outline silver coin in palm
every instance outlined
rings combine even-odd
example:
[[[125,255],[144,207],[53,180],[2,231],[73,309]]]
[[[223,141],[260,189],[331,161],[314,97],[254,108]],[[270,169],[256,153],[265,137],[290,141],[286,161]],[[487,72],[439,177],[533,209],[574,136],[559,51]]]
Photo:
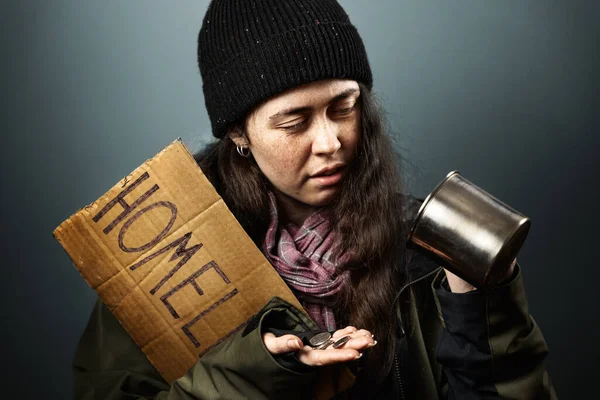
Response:
[[[327,332],[322,332],[315,335],[309,339],[309,343],[312,347],[316,348],[321,346],[329,342],[332,336],[331,333]]]
[[[336,340],[332,345],[333,348],[337,348],[341,347],[348,342],[351,338],[351,336],[350,335],[346,335]]]

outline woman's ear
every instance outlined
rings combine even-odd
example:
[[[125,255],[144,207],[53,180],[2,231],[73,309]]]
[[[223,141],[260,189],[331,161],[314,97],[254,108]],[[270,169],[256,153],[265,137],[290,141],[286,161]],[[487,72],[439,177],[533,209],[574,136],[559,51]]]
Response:
[[[245,133],[242,128],[238,126],[234,126],[229,129],[227,133],[230,139],[234,142],[236,146],[245,147],[245,148],[249,147],[249,142]]]

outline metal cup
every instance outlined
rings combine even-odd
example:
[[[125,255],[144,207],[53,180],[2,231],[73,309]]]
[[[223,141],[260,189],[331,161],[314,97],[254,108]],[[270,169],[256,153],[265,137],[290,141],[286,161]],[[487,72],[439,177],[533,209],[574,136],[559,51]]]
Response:
[[[529,219],[515,210],[464,178],[456,171],[452,171],[446,177],[427,197],[419,210],[408,238],[408,246],[417,250],[458,276],[476,287],[490,287],[497,283],[504,275],[524,243],[531,224]]]

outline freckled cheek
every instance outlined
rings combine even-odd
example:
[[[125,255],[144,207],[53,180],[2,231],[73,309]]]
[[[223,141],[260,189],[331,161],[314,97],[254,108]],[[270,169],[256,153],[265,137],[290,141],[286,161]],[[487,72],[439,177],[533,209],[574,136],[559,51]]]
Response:
[[[343,147],[349,150],[352,150],[352,153],[354,153],[360,137],[360,125],[359,121],[354,123],[350,123],[347,127],[345,133],[341,139]]]
[[[294,186],[298,184],[301,177],[302,169],[303,168],[301,155],[297,152],[293,151],[289,151],[283,152],[280,151],[277,158],[277,171],[274,171],[278,174],[290,185]]]
[[[286,150],[280,146],[269,147],[268,151],[264,151],[254,155],[258,163],[264,174],[277,186],[282,186],[290,188],[297,186],[300,182],[302,170],[302,160],[301,156],[298,152]]]

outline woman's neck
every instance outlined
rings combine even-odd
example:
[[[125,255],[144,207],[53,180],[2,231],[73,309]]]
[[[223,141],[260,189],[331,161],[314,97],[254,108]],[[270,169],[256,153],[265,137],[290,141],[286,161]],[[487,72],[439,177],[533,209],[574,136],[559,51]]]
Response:
[[[302,226],[307,217],[311,215],[316,209],[315,207],[301,202],[279,191],[275,190],[275,195],[277,199],[280,210],[282,213],[282,220],[293,223],[298,228]]]

